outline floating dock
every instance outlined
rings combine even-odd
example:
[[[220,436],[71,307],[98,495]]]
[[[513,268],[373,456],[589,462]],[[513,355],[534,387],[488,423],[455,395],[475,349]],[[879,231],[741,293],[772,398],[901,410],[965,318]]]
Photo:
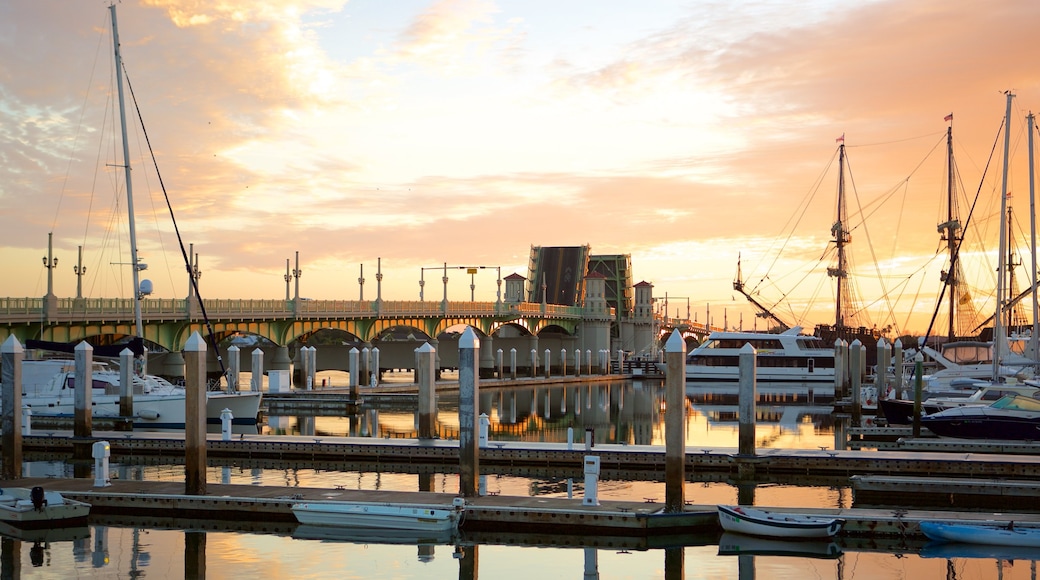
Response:
[[[92,505],[90,518],[132,518],[141,525],[212,529],[246,529],[259,532],[288,533],[296,523],[290,507],[296,502],[329,500],[359,502],[398,503],[450,506],[454,496],[445,493],[371,491],[244,485],[208,484],[206,496],[184,495],[184,483],[165,482],[115,481],[108,487],[93,487],[93,479],[28,478],[3,483],[10,486],[27,487],[37,486]],[[682,513],[664,513],[662,503],[603,500],[599,505],[584,505],[581,499],[503,496],[484,496],[467,500],[462,532],[495,535],[536,534],[540,537],[559,535],[589,535],[620,538],[693,535],[717,539],[720,529],[715,505],[687,505]],[[919,523],[926,520],[961,521],[1014,521],[1016,526],[1040,527],[1040,514],[1005,514],[893,509],[764,508],[773,511],[843,518],[847,521],[840,535],[852,538],[875,538],[922,539]],[[586,539],[572,538],[576,545],[583,545]],[[192,525],[175,524],[190,521]]]

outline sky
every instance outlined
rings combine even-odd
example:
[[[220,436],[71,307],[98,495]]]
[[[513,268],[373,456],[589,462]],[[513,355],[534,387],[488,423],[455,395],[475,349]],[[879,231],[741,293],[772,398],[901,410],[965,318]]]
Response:
[[[838,138],[847,146],[846,186],[856,284],[872,324],[922,332],[935,306],[943,260],[936,225],[945,220],[945,117],[951,112],[963,215],[975,203],[972,219],[985,254],[996,250],[1005,90],[1014,92],[1009,181],[1018,226],[1028,235],[1027,112],[1040,105],[1040,48],[1031,29],[1040,19],[1040,3],[1031,0],[961,1],[940,0],[839,2],[743,1],[341,0],[127,0],[117,5],[121,52],[137,104],[127,95],[137,239],[157,298],[184,298],[189,286],[162,190],[136,117],[139,108],[181,236],[198,253],[203,298],[283,299],[287,261],[299,252],[301,297],[358,300],[363,267],[365,300],[375,299],[378,262],[384,300],[417,300],[422,277],[427,299],[441,299],[440,265],[449,265],[449,299],[469,300],[471,278],[456,267],[487,266],[472,279],[476,300],[495,300],[496,274],[527,273],[530,246],[589,245],[593,254],[631,254],[634,281],[649,281],[670,314],[747,328],[767,326],[732,286],[739,256],[745,285],[794,324],[833,322],[833,283],[820,276],[836,208]],[[55,295],[76,296],[78,247],[83,247],[82,293],[88,297],[130,297],[129,252],[115,96],[110,16],[106,0],[0,2],[0,252],[4,269],[0,297],[39,297],[47,292],[47,236],[53,232]],[[980,310],[992,309],[993,269],[982,265],[975,276]]]

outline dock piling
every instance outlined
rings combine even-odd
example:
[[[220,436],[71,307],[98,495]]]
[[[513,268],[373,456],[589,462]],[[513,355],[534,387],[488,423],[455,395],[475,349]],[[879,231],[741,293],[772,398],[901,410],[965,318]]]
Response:
[[[476,497],[478,492],[479,462],[479,449],[477,445],[476,437],[479,427],[478,409],[479,381],[479,356],[480,340],[471,327],[467,327],[459,339],[459,435],[460,457],[460,494],[464,497]]]
[[[917,353],[914,358],[915,364],[915,374],[913,417],[912,434],[914,438],[920,437],[921,425],[921,413],[923,385],[923,354]]]
[[[685,466],[685,410],[686,378],[685,373],[686,343],[678,330],[673,330],[666,342],[664,351],[666,360],[665,395],[666,408],[665,415],[665,477],[666,481],[665,498],[665,511],[673,513],[682,512],[684,508]]]
[[[184,346],[185,364],[185,482],[187,495],[205,495],[207,487],[206,475],[207,463],[206,436],[206,342],[196,330],[189,338]]]
[[[22,474],[22,432],[17,427],[16,413],[21,413],[22,363],[24,356],[24,349],[15,336],[11,335],[0,346],[0,383],[2,387],[0,394],[0,444],[2,448],[2,466],[0,466],[0,479],[8,480],[20,478]]]
[[[419,439],[434,439],[437,429],[436,425],[437,421],[435,374],[434,372],[435,350],[429,343],[425,343],[417,349],[417,370],[419,386],[418,414],[418,435]]]
[[[92,437],[92,418],[93,348],[89,343],[82,341],[74,348],[74,423],[73,434],[75,441]],[[73,459],[90,459],[90,444],[77,443],[74,447]]]
[[[125,417],[133,417],[133,376],[134,354],[129,348],[125,348],[119,353],[120,375],[120,388],[119,411],[120,416]],[[130,422],[132,429],[132,418]]]
[[[250,390],[256,392],[262,391],[262,380],[264,373],[264,367],[263,363],[264,353],[261,348],[255,348],[251,355],[251,371]]]
[[[747,343],[739,352],[739,401],[738,412],[739,416],[738,451],[741,456],[754,456],[756,452],[755,441],[756,417],[755,413],[757,394],[757,351]]]

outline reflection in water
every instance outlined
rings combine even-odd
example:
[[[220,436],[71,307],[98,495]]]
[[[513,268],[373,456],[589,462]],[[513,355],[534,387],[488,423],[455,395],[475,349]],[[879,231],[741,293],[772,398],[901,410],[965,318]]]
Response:
[[[568,442],[568,433],[573,433],[577,443],[583,443],[587,429],[595,442],[628,445],[664,445],[664,388],[661,382],[619,381],[572,386],[481,387],[479,411],[489,416],[489,441]],[[387,438],[415,438],[419,435],[415,395],[365,395],[359,414],[351,416],[268,416],[262,428],[262,433],[313,436],[353,436]],[[761,397],[756,410],[756,446],[764,448],[816,448],[834,446],[836,427],[831,400],[797,392],[782,394],[774,391]],[[686,430],[688,446],[719,449],[738,447],[737,395],[698,387],[687,390]],[[458,399],[456,393],[438,394],[437,436],[442,439],[458,439]]]
[[[1036,578],[1036,554],[976,552],[963,548],[946,550],[875,540],[840,539],[836,542],[788,542],[742,537],[662,537],[640,538],[519,535],[492,533],[434,542],[409,538],[397,538],[362,530],[311,537],[302,529],[264,533],[216,530],[218,523],[199,521],[193,525],[214,531],[151,528],[133,524],[91,525],[95,540],[31,542],[5,537],[0,542],[2,578],[20,578],[22,570],[38,565],[38,573],[25,575],[61,578],[205,578],[257,577],[270,578],[379,578],[392,576],[401,579],[478,578],[479,574],[496,579],[525,579],[542,577],[625,578],[780,578],[803,577],[852,579],[953,578],[971,580]],[[690,576],[686,574],[686,561],[691,562]]]

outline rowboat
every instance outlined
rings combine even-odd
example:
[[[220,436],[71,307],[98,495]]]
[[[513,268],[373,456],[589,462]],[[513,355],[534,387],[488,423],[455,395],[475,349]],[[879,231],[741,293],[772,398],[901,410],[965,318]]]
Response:
[[[1004,523],[991,521],[954,523],[948,522],[922,521],[919,528],[929,539],[938,541],[1003,546],[1040,548],[1040,527],[1024,527],[1013,522]]]
[[[90,510],[90,504],[65,498],[56,492],[46,491],[41,487],[25,488],[7,487],[0,490],[0,521],[16,527],[29,528],[67,527],[85,524]]]
[[[736,506],[718,505],[719,522],[725,531],[758,536],[784,538],[827,538],[836,534],[844,524],[844,520],[839,518],[814,516],[799,514],[776,513],[745,506]]]
[[[299,523],[308,525],[431,532],[450,532],[458,529],[465,503],[462,498],[454,498],[452,506],[433,506],[413,504],[401,504],[337,501],[304,502],[293,504],[291,509]]]

